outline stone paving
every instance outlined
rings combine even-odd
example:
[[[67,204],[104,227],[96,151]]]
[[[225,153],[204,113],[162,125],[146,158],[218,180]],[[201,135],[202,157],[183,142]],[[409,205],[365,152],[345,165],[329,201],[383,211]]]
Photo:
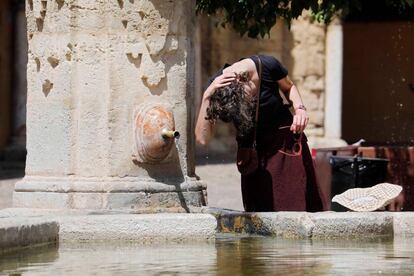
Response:
[[[12,178],[10,179],[6,179],[0,180],[0,209],[8,208],[12,207],[12,196],[14,188],[14,184],[19,180],[22,178]]]
[[[209,164],[196,166],[196,174],[207,184],[208,204],[211,207],[223,208],[235,210],[243,210],[240,186],[240,175],[234,163],[230,163],[228,164]]]

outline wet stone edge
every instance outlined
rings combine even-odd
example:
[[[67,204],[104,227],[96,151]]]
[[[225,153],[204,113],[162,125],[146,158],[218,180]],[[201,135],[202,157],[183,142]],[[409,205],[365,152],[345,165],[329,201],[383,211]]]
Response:
[[[205,208],[202,212],[214,215],[217,220],[217,233],[249,234],[253,235],[274,236],[286,238],[301,239],[366,239],[387,237],[402,236],[414,237],[414,228],[409,226],[414,225],[414,213],[408,212],[401,214],[385,212],[368,212],[364,213],[352,212],[324,212],[318,213],[296,212],[284,212],[252,213],[216,208]]]

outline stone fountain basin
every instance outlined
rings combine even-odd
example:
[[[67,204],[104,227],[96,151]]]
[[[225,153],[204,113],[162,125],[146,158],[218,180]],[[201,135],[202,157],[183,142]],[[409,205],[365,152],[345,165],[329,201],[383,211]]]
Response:
[[[214,240],[217,233],[243,233],[247,234],[299,239],[350,239],[405,236],[414,236],[414,212],[401,212],[397,213],[385,212],[347,212],[343,213],[329,212],[312,213],[302,212],[247,213],[221,209],[204,208],[201,213],[188,214],[184,213],[133,214],[122,211],[70,210],[54,210],[14,208],[0,210],[0,251],[6,251],[21,247],[50,242],[83,240],[112,241],[130,240],[142,242],[181,242],[191,240]]]

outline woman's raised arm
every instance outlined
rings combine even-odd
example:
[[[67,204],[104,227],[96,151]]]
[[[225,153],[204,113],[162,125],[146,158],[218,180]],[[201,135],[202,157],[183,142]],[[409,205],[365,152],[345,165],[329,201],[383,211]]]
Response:
[[[298,90],[291,80],[287,77],[286,77],[278,81],[279,87],[280,89],[293,106],[295,113],[293,118],[293,122],[290,129],[295,133],[303,132],[309,122],[309,118],[307,114],[305,106],[304,106],[300,95]]]
[[[204,145],[208,144],[213,133],[213,123],[206,119],[207,115],[207,109],[209,105],[209,100],[211,96],[218,88],[226,86],[236,79],[236,75],[233,73],[225,73],[213,79],[214,80],[206,90],[203,95],[200,109],[195,128],[195,133],[196,141],[201,144]]]

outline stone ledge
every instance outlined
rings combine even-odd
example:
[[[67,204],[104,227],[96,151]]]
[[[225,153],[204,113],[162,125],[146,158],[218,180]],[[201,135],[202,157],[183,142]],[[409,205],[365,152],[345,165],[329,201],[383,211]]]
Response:
[[[391,213],[375,212],[347,212],[343,213],[335,212],[329,212],[325,213],[320,213],[312,214],[311,218],[314,224],[312,231],[312,239],[337,238],[368,238],[384,236],[388,236],[392,237],[394,235],[393,228],[393,217]]]
[[[0,253],[13,250],[22,247],[45,243],[57,242],[59,237],[59,224],[54,221],[49,221],[45,218],[6,218],[0,219]]]
[[[401,213],[381,212],[324,212],[318,213],[296,212],[280,212],[246,213],[228,210],[209,208],[204,208],[203,212],[212,214],[216,217],[218,225],[218,232],[227,233],[242,233],[275,236],[287,238],[330,239],[340,238],[345,239],[371,238],[380,237],[407,236],[414,236],[414,212],[408,212]]]
[[[51,223],[57,226],[57,230],[55,239],[64,240],[127,240],[143,242],[171,241],[206,240],[211,240],[215,238],[216,230],[216,220],[212,215],[206,214],[181,214],[177,213],[149,214],[132,214],[121,211],[67,210],[55,210],[15,208],[0,210],[0,226],[6,226],[10,224],[19,224],[19,227],[10,228],[8,234],[3,235],[5,241],[14,235],[19,235],[17,232],[20,228],[28,230],[28,235],[37,235],[43,236],[43,232],[39,232],[31,226],[30,222],[33,221],[49,225]],[[35,240],[28,243],[23,241],[15,243],[19,246],[30,245],[39,242]],[[5,243],[5,248],[10,246]]]
[[[101,215],[73,216],[59,219],[59,223],[61,227],[59,235],[61,240],[115,240],[154,241],[178,241],[214,239],[216,231],[216,221],[213,216],[205,214],[142,214],[138,215],[128,214],[116,214],[114,215]]]
[[[204,208],[201,213],[183,214],[176,213],[148,214],[132,214],[126,211],[118,210],[109,211],[105,210],[56,210],[12,208],[0,210],[0,252],[18,247],[57,241],[96,240],[107,241],[112,240],[123,240],[143,242],[177,242],[193,240],[213,240],[217,232],[226,233],[241,233],[299,239],[359,239],[383,237],[414,237],[414,212],[399,213],[381,212],[368,212],[364,213],[350,212],[326,212],[316,213],[296,212],[250,213],[220,209]]]
[[[394,235],[397,236],[405,236],[414,237],[414,212],[402,212],[398,213],[393,213],[393,219]]]

